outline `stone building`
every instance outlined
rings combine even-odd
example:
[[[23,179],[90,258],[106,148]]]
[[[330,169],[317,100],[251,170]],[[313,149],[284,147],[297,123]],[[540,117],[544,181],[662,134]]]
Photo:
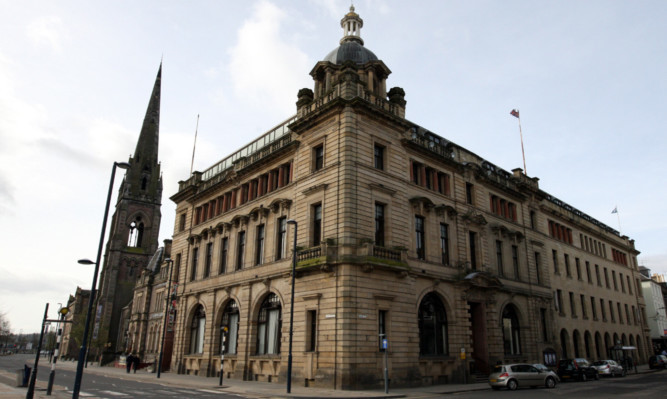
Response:
[[[119,329],[122,311],[132,300],[136,280],[158,248],[158,238],[161,215],[162,178],[158,158],[160,100],[161,86],[161,65],[160,65],[134,154],[128,161],[130,167],[126,172],[120,187],[113,215],[102,268],[98,292],[96,317],[93,330],[93,342],[101,343],[111,360],[111,354],[124,350],[125,339],[124,332]]]
[[[75,294],[69,296],[67,303],[68,312],[65,316],[65,323],[62,324],[62,334],[60,348],[60,356],[66,359],[77,359],[79,355],[80,349],[82,342],[80,341],[83,335],[83,324],[84,326],[90,295],[90,290],[85,290],[77,287]]]
[[[173,315],[169,318],[169,313],[165,313],[165,309],[172,309],[169,296],[173,289],[168,289],[170,282],[169,272],[173,270],[173,263],[170,258],[171,248],[171,240],[164,240],[164,246],[159,248],[147,266],[138,276],[134,290],[133,300],[124,308],[122,317],[120,330],[125,340],[124,344],[125,352],[133,352],[141,358],[142,362],[157,365],[161,348],[165,323],[167,329],[164,333],[164,349],[162,370],[168,370],[170,362],[173,337]]]
[[[181,374],[218,375],[223,351],[225,378],[285,382],[288,357],[290,309],[293,305],[293,380],[296,384],[344,389],[372,388],[382,385],[385,350],[392,386],[410,386],[463,381],[465,373],[486,373],[495,362],[552,362],[561,357],[605,358],[616,337],[638,347],[638,358],[645,361],[648,338],[633,241],[539,188],[538,179],[515,169],[510,173],[462,147],[406,119],[405,90],[386,86],[391,70],[365,46],[360,34],[363,22],[352,6],[341,22],[343,37],[339,45],[311,70],[315,88],[299,90],[295,115],[208,169],[180,182],[178,192],[170,198],[177,204],[172,250],[179,285],[172,367]],[[297,258],[295,284],[291,286],[292,244],[296,233]]]

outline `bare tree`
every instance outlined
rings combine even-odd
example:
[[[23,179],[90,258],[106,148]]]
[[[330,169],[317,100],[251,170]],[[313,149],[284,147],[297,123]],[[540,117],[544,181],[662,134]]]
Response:
[[[0,312],[0,344],[2,344],[3,348],[7,348],[6,347],[11,336],[11,325],[7,316],[5,312]]]

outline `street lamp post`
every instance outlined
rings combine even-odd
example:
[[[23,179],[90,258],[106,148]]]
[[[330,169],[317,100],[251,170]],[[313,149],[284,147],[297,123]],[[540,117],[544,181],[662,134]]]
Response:
[[[293,261],[292,262],[291,285],[290,317],[289,334],[288,365],[287,370],[287,394],[291,393],[292,358],[293,330],[294,305],[295,287],[295,277],[297,258],[296,248],[298,224],[295,220],[291,219],[286,223],[294,225],[293,254],[292,252]]]
[[[87,342],[93,306],[95,299],[97,280],[103,247],[107,221],[110,205],[116,168],[126,169],[130,169],[130,164],[122,162],[114,162],[112,169],[103,220],[98,249],[96,263],[86,259],[78,261],[82,264],[95,264],[94,273],[90,294],[81,347],[80,349],[72,397],[74,399],[78,399],[81,386],[84,365],[87,352]]]
[[[164,317],[162,334],[158,365],[157,366],[157,378],[160,378],[162,366],[163,359],[164,343],[166,335],[167,321],[170,311],[169,307],[170,301],[170,296],[171,282],[173,270],[172,271],[173,261],[171,258],[166,258],[165,261],[169,266],[169,277],[167,289],[166,304],[164,312]]]

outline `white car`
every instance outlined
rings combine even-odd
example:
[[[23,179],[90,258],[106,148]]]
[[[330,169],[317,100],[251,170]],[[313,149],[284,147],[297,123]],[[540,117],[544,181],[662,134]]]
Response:
[[[619,364],[613,360],[600,360],[593,363],[592,366],[596,369],[601,376],[612,376],[610,377],[618,376],[622,377],[626,375],[626,370]]]

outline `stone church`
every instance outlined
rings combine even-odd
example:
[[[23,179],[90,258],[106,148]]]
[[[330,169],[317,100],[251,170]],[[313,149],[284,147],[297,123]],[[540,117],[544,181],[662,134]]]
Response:
[[[123,309],[131,303],[138,278],[146,267],[158,248],[158,237],[161,218],[162,179],[158,157],[161,83],[162,66],[160,65],[134,154],[128,161],[131,167],[127,170],[120,186],[111,222],[110,233],[106,246],[104,259],[96,301],[96,310],[92,333],[93,353],[105,352],[105,362],[112,360],[114,354],[128,349],[127,345],[130,338],[122,328],[121,317]]]

